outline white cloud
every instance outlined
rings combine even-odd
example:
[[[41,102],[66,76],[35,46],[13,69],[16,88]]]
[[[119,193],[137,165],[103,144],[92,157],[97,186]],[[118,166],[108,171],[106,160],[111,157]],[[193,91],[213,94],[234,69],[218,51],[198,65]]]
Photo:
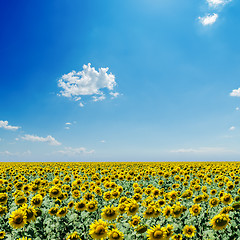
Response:
[[[205,26],[207,25],[211,25],[216,22],[217,18],[218,18],[218,14],[214,13],[211,15],[212,14],[208,14],[208,15],[204,17],[200,17],[198,18],[201,24]]]
[[[107,142],[104,140],[99,141],[102,143],[103,143]]]
[[[79,104],[80,107],[84,107],[84,105],[81,101]]]
[[[239,111],[240,109],[239,107],[236,107],[236,110]]]
[[[29,150],[28,150],[25,152],[20,153],[20,152],[13,153],[6,150],[7,151],[0,152],[1,155],[8,156],[22,156],[31,155],[31,151]]]
[[[216,8],[217,7],[222,6],[230,2],[232,0],[207,0],[209,6],[212,7]]]
[[[0,128],[3,128],[9,130],[17,130],[21,127],[17,126],[12,126],[8,124],[8,121],[2,121],[1,119],[0,124]]]
[[[230,151],[224,148],[212,147],[200,147],[198,148],[183,148],[175,150],[171,150],[170,152],[175,153],[217,153],[224,152],[228,152]]]
[[[234,126],[232,126],[228,129],[231,131],[235,130],[237,128]]]
[[[229,94],[231,95],[229,96],[240,97],[240,88],[232,90],[233,91]]]
[[[110,92],[110,95],[112,95],[112,98],[115,98],[119,96],[119,93],[117,92]]]
[[[105,96],[104,94],[100,96],[94,96],[92,97],[94,102],[101,101],[107,98]]]
[[[34,142],[46,142],[50,145],[52,145],[57,146],[62,144],[55,139],[55,138],[50,135],[48,135],[48,136],[44,138],[45,137],[41,137],[27,134],[25,136],[21,137],[23,140]]]
[[[72,123],[68,122],[66,122],[65,125],[72,125]]]
[[[63,89],[59,95],[75,99],[73,100],[77,101],[81,100],[83,96],[92,96],[93,100],[96,101],[104,100],[106,97],[102,90],[109,90],[111,93],[116,85],[115,76],[111,73],[107,73],[110,68],[99,68],[98,71],[88,63],[88,65],[83,65],[83,70],[78,72],[74,71],[64,75],[60,78],[58,82],[58,86]],[[84,103],[80,103],[81,108]]]
[[[66,130],[69,130],[71,128],[69,127],[65,127]]]
[[[64,150],[61,150],[54,153],[59,153],[64,155],[73,156],[81,154],[90,154],[94,153],[94,150],[87,151],[86,148],[82,147],[76,148],[69,147],[65,147]]]

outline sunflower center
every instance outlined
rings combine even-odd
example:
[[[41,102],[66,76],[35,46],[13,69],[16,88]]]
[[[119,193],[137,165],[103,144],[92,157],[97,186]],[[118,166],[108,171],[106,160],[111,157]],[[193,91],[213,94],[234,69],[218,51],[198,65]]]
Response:
[[[137,208],[134,204],[134,206],[130,206],[129,209],[130,212],[134,212],[138,209]]]
[[[23,220],[22,216],[16,216],[15,219],[15,223],[20,224]]]
[[[219,226],[225,226],[227,223],[228,222],[226,218],[221,218],[223,219],[217,219],[216,221],[216,225]]]
[[[154,238],[158,238],[162,237],[163,233],[161,230],[158,230],[154,232],[153,235]]]
[[[106,215],[110,217],[110,216],[114,216],[115,215],[115,211],[111,209],[109,209],[106,211]]]
[[[120,235],[116,232],[115,232],[112,234],[112,238],[115,239],[119,239]]]
[[[94,232],[95,234],[99,235],[103,235],[105,232],[105,230],[103,226],[97,226],[97,227]]]

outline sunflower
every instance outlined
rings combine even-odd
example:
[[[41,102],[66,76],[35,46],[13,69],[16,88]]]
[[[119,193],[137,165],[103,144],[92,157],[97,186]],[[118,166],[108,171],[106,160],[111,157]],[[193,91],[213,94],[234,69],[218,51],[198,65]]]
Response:
[[[29,222],[33,221],[33,223],[36,219],[37,213],[35,209],[36,208],[30,207],[26,207],[25,209],[23,208],[21,209],[24,209],[26,214],[27,218],[27,222]]]
[[[24,226],[27,222],[27,217],[25,212],[20,209],[16,210],[11,214],[9,219],[9,223],[12,227],[17,229],[20,228],[24,227]]]
[[[199,215],[201,210],[201,208],[199,204],[194,204],[189,210],[192,215],[195,216]]]
[[[183,211],[183,208],[178,204],[174,204],[172,207],[171,211],[171,215],[175,218],[179,218],[181,215]]]
[[[0,231],[0,239],[3,239],[4,238],[6,233],[4,232],[6,231]]]
[[[4,207],[0,205],[0,216],[2,216],[7,213],[7,207]]]
[[[113,206],[105,206],[103,210],[102,208],[102,212],[101,215],[103,219],[110,221],[116,219],[118,215],[118,208]]]
[[[103,195],[103,199],[106,201],[108,201],[112,199],[113,198],[111,193],[109,190],[107,193],[106,191]]]
[[[34,196],[31,201],[31,205],[35,207],[40,207],[41,206],[43,201],[43,197],[39,194],[38,194]]]
[[[67,240],[81,240],[80,236],[75,230],[75,232],[68,235],[66,239]]]
[[[175,240],[182,240],[182,234],[176,234],[172,236],[172,239]]]
[[[26,203],[27,203],[27,198],[24,196],[20,196],[15,199],[15,204],[18,205],[22,205]]]
[[[58,187],[56,186],[54,186],[49,189],[49,194],[51,198],[58,198],[62,193],[61,189]]]
[[[57,213],[56,216],[58,217],[62,217],[66,216],[66,215],[68,211],[67,207],[62,207],[64,208],[60,208]]]
[[[203,200],[203,195],[198,195],[200,196],[196,196],[193,201],[195,204],[201,203]]]
[[[95,220],[90,226],[90,228],[89,232],[90,236],[94,239],[101,239],[101,240],[105,238],[107,238],[108,234],[108,230],[107,223],[105,222],[101,219],[97,220],[99,221]]]
[[[166,228],[162,227],[162,229],[160,225],[156,225],[158,226],[152,227],[152,228],[147,230],[147,234],[148,240],[164,240],[166,236]]]
[[[165,217],[166,218],[167,218],[171,215],[172,209],[170,206],[166,206],[163,210],[163,214]]]
[[[211,224],[213,229],[216,230],[221,230],[225,228],[228,224],[230,221],[229,216],[225,214],[219,214],[217,215],[211,219],[210,224]]]
[[[8,197],[7,193],[0,193],[0,205],[5,205],[7,203]]]
[[[120,203],[118,206],[118,210],[122,215],[125,211],[126,213],[126,204],[124,203]]]
[[[195,227],[191,225],[192,226],[186,225],[185,226],[183,229],[183,233],[186,237],[190,238],[194,236],[196,231],[196,228]]]
[[[97,210],[98,206],[98,202],[95,200],[93,201],[91,201],[86,204],[86,210],[89,212],[93,212]]]
[[[136,216],[132,216],[132,218],[129,222],[129,224],[133,227],[135,227],[139,225],[140,221],[141,221],[140,216],[134,215]]]
[[[57,213],[59,209],[58,206],[57,206],[50,208],[48,212],[51,216],[55,216]]]
[[[138,203],[134,200],[131,201],[131,202],[127,204],[126,209],[127,215],[135,215],[137,212],[139,208],[139,207]]]
[[[32,240],[32,238],[22,237],[23,238],[19,238],[16,240]]]
[[[169,240],[173,233],[172,229],[173,231],[173,226],[169,224],[168,223],[167,227],[165,227],[166,232],[166,236],[165,239],[168,240]]]
[[[147,225],[139,225],[138,227],[137,225],[136,232],[141,234],[146,232],[148,228]]]
[[[144,219],[145,218],[149,218],[154,217],[155,210],[153,205],[152,207],[150,204],[150,207],[149,205],[143,214]]]
[[[216,189],[212,189],[210,192],[211,195],[215,195],[217,192],[217,190]]]
[[[216,207],[219,203],[220,202],[218,198],[213,198],[209,200],[209,203],[210,207]]]
[[[124,238],[124,234],[117,229],[115,228],[113,229],[108,232],[108,236],[109,240],[123,240]]]
[[[221,202],[226,205],[227,205],[232,203],[233,199],[231,195],[232,194],[227,193],[225,194],[221,197]]]

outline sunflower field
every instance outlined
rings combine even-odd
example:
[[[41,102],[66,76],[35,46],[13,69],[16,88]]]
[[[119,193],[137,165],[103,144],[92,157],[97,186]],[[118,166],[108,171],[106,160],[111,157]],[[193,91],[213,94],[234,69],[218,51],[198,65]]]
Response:
[[[236,162],[170,162],[112,163],[108,162],[98,163],[61,162],[57,163],[35,163],[0,163],[0,239],[13,240],[87,240],[95,239],[118,240],[182,240],[190,239],[210,240],[219,239],[240,240],[240,163]]]

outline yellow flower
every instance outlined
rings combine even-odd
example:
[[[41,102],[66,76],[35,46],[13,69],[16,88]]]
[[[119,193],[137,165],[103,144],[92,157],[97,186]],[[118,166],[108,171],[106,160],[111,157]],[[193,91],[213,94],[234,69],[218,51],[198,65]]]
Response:
[[[56,186],[53,186],[53,187],[49,189],[49,194],[51,198],[58,198],[62,193],[60,188]]]
[[[222,203],[226,204],[224,205],[231,204],[233,200],[233,199],[231,195],[232,194],[227,193],[229,194],[225,193],[227,194],[224,194],[221,198]]]
[[[69,240],[81,240],[80,236],[75,230],[75,232],[68,235],[66,239]]]
[[[129,222],[129,224],[133,227],[135,227],[139,225],[140,221],[141,221],[140,216],[134,215],[136,216],[132,216],[132,218]]]
[[[209,200],[209,203],[210,207],[216,207],[219,203],[219,199],[217,198],[213,198]]]
[[[191,225],[191,226],[186,225],[183,229],[183,233],[186,237],[190,238],[194,236],[196,231],[196,228],[195,227]]]
[[[175,240],[182,240],[182,234],[176,234],[172,236],[172,239]]]
[[[6,231],[0,231],[0,239],[3,239],[4,238],[6,233],[4,232]]]
[[[113,229],[108,232],[108,236],[109,240],[123,240],[124,238],[124,234],[117,229],[115,228]]]
[[[43,197],[39,194],[38,194],[34,196],[31,201],[31,205],[35,207],[40,207],[42,205]]]
[[[67,207],[62,207],[64,208],[60,208],[57,213],[56,216],[58,217],[62,217],[66,216],[66,215],[68,211]]]
[[[131,202],[127,204],[126,209],[127,215],[135,215],[137,212],[139,208],[139,207],[138,203],[134,200],[131,201]]]
[[[59,209],[57,208],[59,207],[54,206],[56,207],[51,207],[53,208],[49,209],[49,211],[48,211],[51,216],[52,216],[56,215]]]
[[[156,225],[158,226],[152,227],[152,228],[147,230],[147,234],[148,240],[164,240],[166,236],[166,228],[162,227],[162,229],[160,225]]]
[[[88,202],[86,206],[86,210],[89,212],[93,212],[97,210],[98,206],[98,202],[94,200],[95,201],[92,201]]]
[[[223,214],[219,214],[217,215],[211,219],[210,224],[211,224],[213,229],[216,230],[221,230],[225,228],[228,224],[230,221],[229,217],[227,216],[229,215]]]
[[[111,221],[112,220],[116,219],[118,215],[118,208],[113,206],[105,206],[103,210],[102,208],[102,212],[101,215],[103,219]]]
[[[84,211],[86,208],[86,202],[84,200],[80,200],[82,201],[76,202],[74,206],[75,210],[80,211]]]
[[[95,220],[90,226],[90,230],[89,233],[92,238],[95,239],[101,239],[101,240],[105,238],[107,238],[108,234],[108,230],[107,223],[105,222],[101,219],[97,220],[99,221]]]
[[[14,228],[19,229],[17,228],[22,228],[27,222],[27,217],[25,212],[20,209],[13,211],[12,214],[10,216],[9,220],[9,224]]]
[[[7,193],[0,193],[0,203],[1,205],[5,205],[7,203],[8,197]]]
[[[163,210],[163,214],[165,217],[166,218],[167,218],[171,215],[172,209],[170,206],[166,206]]]
[[[23,238],[19,238],[16,240],[32,240],[32,238],[22,237]]]
[[[7,207],[4,207],[0,205],[0,216],[2,216],[7,213]]]
[[[199,204],[194,204],[189,210],[192,215],[195,216],[199,215],[201,210],[201,208]]]

